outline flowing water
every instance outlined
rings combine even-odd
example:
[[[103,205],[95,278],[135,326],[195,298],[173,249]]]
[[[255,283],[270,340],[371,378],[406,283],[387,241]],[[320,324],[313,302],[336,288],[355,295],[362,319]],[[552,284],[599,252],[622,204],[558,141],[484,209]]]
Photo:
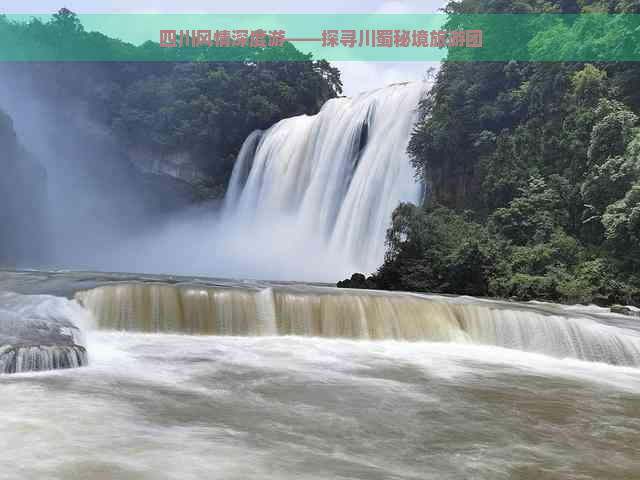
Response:
[[[143,234],[93,247],[88,261],[62,264],[76,268],[105,269],[241,278],[335,282],[357,272],[374,272],[383,261],[386,231],[391,222],[392,212],[400,202],[420,202],[424,187],[417,181],[407,153],[411,132],[419,114],[417,106],[429,87],[425,81],[390,86],[349,98],[337,98],[327,101],[315,116],[303,115],[282,120],[265,131],[255,131],[247,137],[238,155],[221,210],[204,204],[172,217],[162,224],[151,226]]]
[[[92,316],[79,305],[54,296],[37,295],[27,296],[0,291],[0,373],[9,373],[79,367],[87,364],[85,341],[81,328],[85,330]]]
[[[175,332],[193,334],[258,336],[287,335],[368,340],[439,341],[492,345],[557,356],[624,365],[640,365],[640,336],[636,331],[612,326],[574,311],[570,315],[560,307],[544,309],[534,305],[525,306],[495,302],[483,302],[468,298],[451,298],[400,293],[350,291],[310,286],[270,286],[259,288],[181,286],[152,283],[128,283],[101,287],[77,293],[76,298],[94,314],[99,326],[107,329],[159,333]]]
[[[476,298],[338,289],[322,285],[125,274],[32,271],[0,273],[0,480],[34,478],[59,479],[493,479],[640,479],[640,319],[615,314],[601,307],[491,301]],[[248,136],[237,160],[220,217],[206,217],[205,225],[185,223],[99,254],[111,259],[106,263],[148,270],[222,272],[250,277],[334,279],[355,271],[372,271],[382,262],[385,232],[393,210],[400,201],[419,201],[424,192],[413,176],[406,150],[424,83],[392,86],[355,97],[329,100],[317,115],[290,118]]]
[[[417,107],[427,88],[424,82],[394,85],[354,97],[329,100],[315,117],[304,115],[283,120],[264,132],[256,131],[247,138],[237,159],[226,196],[221,231],[224,238],[241,238],[246,247],[246,236],[254,240],[254,246],[243,249],[243,256],[256,254],[263,256],[282,245],[286,247],[287,264],[297,265],[301,269],[289,277],[335,278],[353,271],[373,272],[383,260],[385,232],[389,225],[393,210],[403,201],[416,203],[421,199],[423,187],[415,180],[415,173],[406,152],[412,130],[418,115]],[[302,267],[310,264],[315,257],[317,266],[309,272]]]
[[[466,297],[448,297],[339,290],[322,286],[121,275],[19,273],[0,276],[0,289],[18,291],[23,301],[59,317],[62,312],[85,331],[89,366],[48,372],[0,375],[0,478],[95,479],[461,479],[640,479],[640,368],[638,319],[616,315],[597,307],[565,307],[551,304],[498,302]]]

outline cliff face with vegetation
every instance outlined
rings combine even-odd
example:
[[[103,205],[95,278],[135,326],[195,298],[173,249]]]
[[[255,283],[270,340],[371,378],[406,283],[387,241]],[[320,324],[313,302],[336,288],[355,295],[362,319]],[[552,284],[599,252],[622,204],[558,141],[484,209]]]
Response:
[[[425,206],[401,205],[394,213],[385,262],[375,276],[340,283],[344,286],[353,286],[579,302],[640,302],[640,98],[640,66],[635,63],[521,62],[446,62],[438,74],[436,84],[422,106],[423,120],[417,125],[409,149],[418,174],[428,186],[429,195]],[[633,2],[568,2],[523,2],[517,8],[564,13],[638,13],[638,4]],[[465,0],[448,4],[447,11],[461,13],[512,13],[498,2]]]
[[[8,153],[3,144],[0,154],[3,172],[0,181],[1,220],[0,265],[21,265],[66,264],[73,261],[91,265],[94,250],[154,228],[177,211],[197,203],[222,197],[236,157],[245,138],[255,129],[264,129],[287,116],[316,113],[324,101],[341,93],[339,73],[326,62],[313,60],[288,43],[278,50],[279,57],[292,61],[272,62],[273,48],[224,48],[231,61],[207,60],[216,49],[205,46],[186,49],[164,48],[151,41],[135,46],[99,33],[86,31],[76,15],[64,8],[45,22],[37,19],[15,23],[0,15],[0,45],[11,45],[11,52],[51,60],[19,62],[0,61],[0,107],[11,115],[16,129],[2,128],[14,146],[17,137],[28,152],[12,146],[16,153]],[[70,52],[88,61],[60,61]],[[43,218],[38,206],[46,194],[47,214]],[[26,167],[34,156],[44,168]],[[38,239],[43,245],[23,241],[27,238]],[[0,50],[0,60],[9,50]],[[96,58],[115,61],[91,61]]]
[[[153,58],[161,61],[60,62],[10,62],[3,65],[2,79],[13,93],[46,100],[65,116],[81,115],[83,123],[101,134],[101,144],[110,143],[110,151],[116,151],[142,172],[179,180],[190,185],[194,200],[221,196],[243,140],[255,129],[264,129],[289,116],[315,113],[325,101],[341,92],[339,73],[325,61],[313,61],[288,42],[278,50],[278,56],[292,61],[269,61],[273,54],[270,48],[225,47],[224,53],[241,61],[205,61],[217,49],[204,46],[189,49],[163,48],[151,41],[137,47],[92,31],[88,33],[73,13],[64,9],[45,22],[34,19],[27,23],[10,22],[0,15],[0,42],[19,46],[20,51],[37,53],[42,58],[61,58],[68,50],[90,58]]]
[[[45,227],[43,211],[46,192],[46,173],[42,167],[18,142],[13,126],[12,119],[0,109],[0,263],[4,264],[15,265],[28,254],[37,254],[38,239],[42,237],[42,232]]]

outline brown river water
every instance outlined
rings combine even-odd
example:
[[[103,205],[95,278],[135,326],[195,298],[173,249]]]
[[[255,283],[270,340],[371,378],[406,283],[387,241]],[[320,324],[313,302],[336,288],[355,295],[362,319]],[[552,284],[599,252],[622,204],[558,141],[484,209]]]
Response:
[[[342,290],[311,285],[85,273],[7,272],[0,274],[0,290],[19,293],[21,311],[44,318],[64,316],[80,329],[90,364],[74,369],[0,375],[0,479],[267,479],[640,479],[640,319],[616,315],[603,308],[489,301],[481,299]]]

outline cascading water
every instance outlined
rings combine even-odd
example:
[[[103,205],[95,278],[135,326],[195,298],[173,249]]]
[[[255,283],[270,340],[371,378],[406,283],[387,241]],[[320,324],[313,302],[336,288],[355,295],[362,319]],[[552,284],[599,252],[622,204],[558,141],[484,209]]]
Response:
[[[0,309],[11,313],[4,323],[7,332],[38,331],[37,325],[82,325],[84,317],[98,324],[87,332],[90,363],[86,368],[21,375],[0,375],[1,472],[11,478],[226,478],[289,480],[339,478],[362,479],[525,479],[541,477],[575,479],[638,478],[640,421],[640,325],[635,318],[614,314],[604,307],[505,302],[474,298],[342,289],[303,284],[224,280],[160,275],[102,274],[86,272],[0,274],[0,288],[21,293],[0,294]],[[15,370],[34,369],[47,354],[25,351]]]
[[[417,106],[428,85],[422,82],[391,86],[351,98],[342,98],[329,100],[317,115],[296,117],[283,120],[264,132],[255,132],[247,138],[235,166],[225,200],[223,231],[235,230],[251,236],[262,230],[269,232],[263,246],[273,243],[298,244],[303,250],[290,249],[289,262],[304,264],[314,257],[328,270],[322,275],[328,278],[352,271],[372,272],[379,266],[383,258],[385,233],[390,221],[392,212],[401,201],[419,202],[423,188],[416,180],[406,151],[413,126],[417,118]]]
[[[307,287],[303,289],[275,287],[259,290],[213,287],[205,288],[156,284],[125,284],[113,286],[106,286],[78,293],[76,299],[95,314],[100,328],[147,332],[177,332],[194,334],[255,336],[272,335],[291,335],[372,340],[435,341],[491,345],[556,356],[624,365],[640,365],[640,337],[636,332],[603,324],[585,315],[567,315],[565,311],[549,312],[531,306],[524,308],[502,303],[466,302],[440,297],[427,297],[409,294],[372,292],[344,292],[334,289]]]
[[[234,167],[227,191],[225,195],[224,204],[225,211],[230,212],[236,204],[242,192],[242,189],[250,173],[254,156],[255,156],[256,150],[264,132],[261,130],[256,130],[249,135],[243,143]]]
[[[13,373],[79,367],[87,364],[87,354],[85,344],[84,333],[81,328],[86,328],[91,321],[89,313],[75,302],[62,298],[45,295],[19,295],[14,293],[0,292],[0,373]]]

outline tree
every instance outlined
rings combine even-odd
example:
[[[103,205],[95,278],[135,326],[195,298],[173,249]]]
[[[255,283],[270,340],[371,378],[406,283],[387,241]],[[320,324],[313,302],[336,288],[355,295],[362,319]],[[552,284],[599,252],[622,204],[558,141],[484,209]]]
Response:
[[[598,68],[591,64],[586,64],[583,69],[576,72],[572,75],[571,80],[573,91],[580,103],[586,105],[595,105],[600,98],[606,96],[608,87],[607,76],[607,72]]]
[[[527,186],[521,189],[521,195],[510,202],[508,207],[496,209],[490,218],[490,222],[504,236],[518,245],[543,242],[547,241],[556,227],[562,224],[565,220],[566,210],[563,209],[561,198],[557,191],[549,187],[546,180],[539,176],[534,176],[529,179]]]
[[[587,302],[640,301],[639,235],[637,230],[640,145],[638,126],[640,95],[637,85],[640,69],[634,62],[515,62],[444,62],[428,96],[420,105],[421,118],[416,125],[408,149],[416,173],[429,187],[424,208],[399,208],[390,232],[388,254],[376,277],[380,288],[401,288],[454,293],[487,291],[493,296]],[[582,15],[570,21],[560,15],[547,15],[534,25],[539,32],[528,44],[515,46],[535,56],[578,58],[589,54],[595,58],[606,50],[625,55],[639,48],[629,16]],[[615,0],[582,2],[567,0],[505,2],[492,0],[460,0],[448,2],[444,10],[449,14],[510,13],[638,13],[638,2]],[[451,15],[447,29],[465,29],[463,15]],[[473,60],[475,53],[449,53],[448,60]]]
[[[640,261],[638,255],[640,252],[640,183],[635,183],[622,199],[610,205],[606,210],[602,218],[602,222],[605,228],[605,235],[606,239],[613,247],[616,251],[625,256],[631,265],[637,266]]]
[[[617,155],[622,155],[634,134],[634,128],[638,121],[638,116],[632,112],[628,110],[625,106],[618,102],[606,100],[601,100],[596,110],[596,115],[602,118],[595,125],[591,133],[591,138],[589,148],[587,153],[587,157],[591,165],[600,164],[608,158]]]

